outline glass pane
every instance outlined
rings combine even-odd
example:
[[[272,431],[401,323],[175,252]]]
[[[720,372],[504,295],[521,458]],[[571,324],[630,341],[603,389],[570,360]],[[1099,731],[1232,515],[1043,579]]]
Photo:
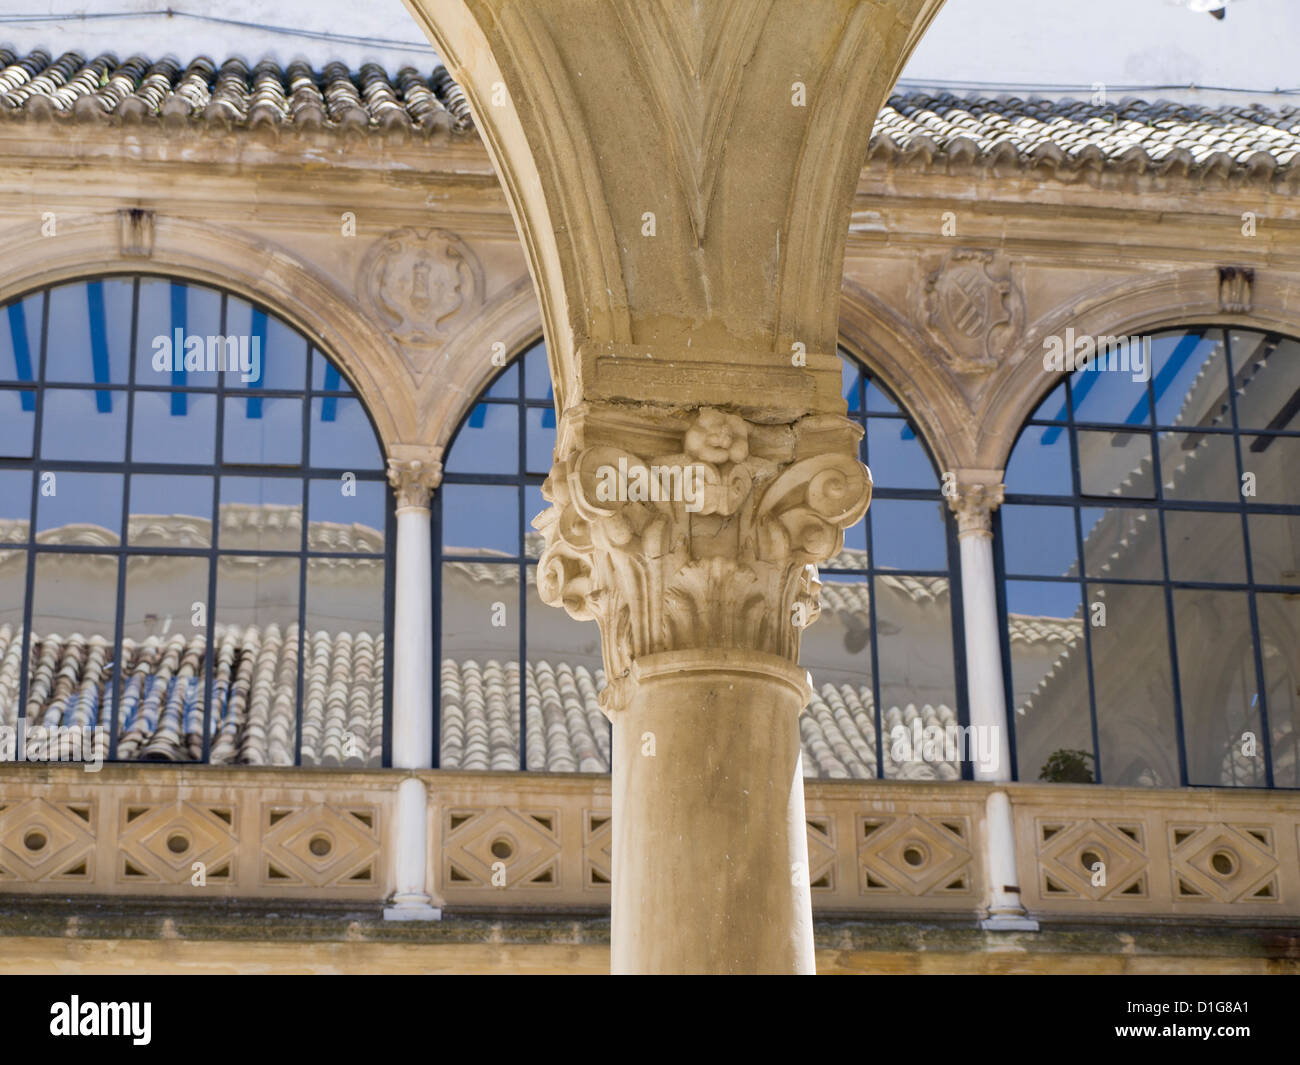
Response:
[[[13,727],[18,717],[20,695],[21,659],[24,642],[23,625],[28,557],[24,551],[0,551],[0,725]],[[7,746],[0,740],[0,759],[13,757],[12,742]]]
[[[1175,787],[1180,784],[1171,664],[1165,599],[1163,587],[1092,584],[1088,589],[1093,671],[1103,782],[1112,785]]]
[[[1293,595],[1262,593],[1255,597],[1261,637],[1261,654],[1266,685],[1274,787],[1300,788],[1300,599]]]
[[[518,407],[509,404],[477,403],[454,441],[446,467],[447,473],[517,473],[519,464],[518,443]]]
[[[1249,534],[1255,583],[1265,585],[1300,585],[1300,516],[1250,514],[1249,519]]]
[[[35,423],[36,395],[34,391],[24,391],[0,389],[0,457],[17,458],[32,458]]]
[[[1154,367],[1153,382],[1158,422],[1163,425],[1197,426],[1208,416],[1210,423],[1223,417],[1227,402],[1227,373],[1221,330],[1211,329],[1204,334],[1176,332],[1158,334],[1151,340]]]
[[[543,535],[532,527],[532,520],[549,508],[550,504],[543,498],[540,486],[529,485],[524,488],[525,498],[525,508],[523,516],[523,536],[526,556],[533,558],[540,558],[545,546]]]
[[[1065,384],[1060,384],[1048,394],[1030,418],[1035,421],[1053,421],[1062,422],[1066,421],[1068,414]]]
[[[1068,429],[1053,427],[1030,427],[1024,430],[1013,450],[1005,476],[1007,493],[1025,494],[1072,495],[1073,489]]]
[[[842,394],[849,414],[861,414],[861,404],[858,389],[858,384],[861,374],[855,362],[850,358],[842,356]]]
[[[1077,572],[1077,549],[1075,531],[1074,510],[1068,507],[1009,505],[1001,507],[1002,541],[1006,573],[1042,576],[1067,576]]]
[[[876,485],[883,488],[936,488],[936,474],[923,447],[906,421],[902,419],[867,419],[868,462]]]
[[[531,399],[553,399],[553,392],[547,358],[547,350],[544,342],[539,342],[524,356],[525,380],[525,397]]]
[[[496,553],[515,557],[520,551],[519,535],[520,525],[518,488],[512,486],[492,486],[445,484],[440,488],[442,504],[443,548],[446,553],[475,555]]]
[[[574,621],[565,612],[542,603],[537,590],[535,567],[529,567],[527,590],[527,663],[525,693],[526,719],[527,767],[529,771],[606,773],[610,771],[610,724],[601,712],[596,698],[604,683],[600,638],[588,623]]]
[[[882,388],[868,377],[866,381],[866,390],[867,412],[872,413],[897,414],[901,413],[897,405]]]
[[[1300,341],[1259,333],[1233,330],[1231,334],[1232,353],[1238,388],[1236,403],[1238,425],[1244,429],[1295,429],[1300,409]]]
[[[45,367],[45,381],[127,384],[133,289],[131,280],[110,280],[79,282],[50,290],[49,331]]]
[[[527,454],[527,467],[529,473],[549,474],[553,462],[556,439],[555,416],[550,409],[529,408],[526,412]]]
[[[879,500],[872,503],[869,514],[876,564],[882,568],[943,570],[947,568],[945,505],[939,502]]]
[[[333,392],[338,391],[350,393],[353,391],[347,379],[332,361],[327,359],[318,351],[313,350],[312,357],[312,390]]]
[[[874,779],[877,774],[876,729],[871,667],[870,591],[867,577],[822,573],[821,617],[801,634],[800,664],[811,673],[814,693],[807,709],[799,718],[804,776],[813,778]]]
[[[383,553],[387,495],[385,483],[375,481],[350,480],[341,476],[338,480],[311,480],[309,487],[309,514],[308,547],[311,551]]]
[[[120,541],[122,513],[124,498],[124,476],[116,473],[81,473],[45,471],[41,476],[37,507],[37,542],[49,544],[117,545]],[[111,598],[116,599],[115,587]]]
[[[236,339],[240,347],[241,359],[238,387],[246,388],[303,391],[306,385],[307,340],[285,322],[252,307],[240,298],[229,297],[227,311],[227,333]],[[226,388],[235,388],[235,382],[227,377]]]
[[[441,727],[439,764],[444,769],[515,770],[520,768],[519,729],[519,647],[521,619],[519,615],[519,573],[518,566],[452,562],[442,566],[442,636],[440,656]]]
[[[1091,724],[1080,587],[1074,583],[1007,581],[1008,640],[1011,653],[1015,735],[1019,780],[1095,781]]]
[[[519,393],[519,378],[518,363],[516,362],[506,367],[487,389],[484,395],[495,398],[517,398]]]
[[[1072,376],[1070,385],[1075,421],[1112,423],[1122,425],[1145,426],[1151,421],[1146,381],[1151,377],[1145,346],[1140,342],[1132,343],[1129,338],[1104,337],[1092,338],[1079,337],[1076,341],[1076,365],[1086,357],[1090,359],[1087,368],[1080,369]]]
[[[30,526],[32,474],[25,470],[0,470],[0,543],[17,543],[26,542],[29,536]]]
[[[134,462],[147,463],[212,464],[215,453],[215,428],[216,396],[211,394],[172,392],[137,392],[134,397],[131,458]]]
[[[1140,498],[1154,498],[1154,483],[1149,435],[1142,434],[1079,431],[1077,435],[1079,455],[1080,491],[1084,496],[1122,496]]]
[[[866,538],[867,519],[864,517],[844,533],[844,546],[841,552],[821,565],[818,569],[864,569],[868,567],[869,560]]]
[[[1081,526],[1084,540],[1085,572],[1090,577],[1147,580],[1164,580],[1164,567],[1160,539],[1159,511],[1155,509],[1085,507],[1080,509]]]
[[[63,389],[45,390],[41,445],[41,459],[84,460],[111,462],[124,460],[127,393],[104,390],[90,391]]]
[[[364,408],[359,400],[339,397],[327,397],[312,399],[310,434],[310,461],[313,466],[326,469],[377,470],[383,467],[383,459],[377,439]]]
[[[226,385],[237,385],[239,379],[238,366],[231,371],[230,349],[221,332],[221,294],[213,290],[180,282],[141,278],[139,316],[136,347],[136,385],[155,387],[216,387],[224,364]]]
[[[302,481],[295,477],[222,477],[221,485],[219,546],[225,550],[269,550],[300,551],[302,547]]]
[[[43,295],[38,293],[8,304],[0,318],[0,380],[35,381],[39,368],[38,364],[41,347],[41,338]]]
[[[226,463],[241,464],[289,465],[302,462],[302,403],[301,399],[252,397],[226,397],[225,404],[223,458]]]
[[[1264,436],[1243,436],[1241,440],[1242,462],[1245,475],[1243,482],[1243,497],[1250,503],[1279,504],[1300,507],[1300,437]]]
[[[135,546],[172,547],[209,547],[212,542],[211,522],[213,499],[213,479],[205,476],[157,475],[133,474],[130,479],[130,512],[128,522],[128,542]]]
[[[382,762],[384,691],[384,562],[379,559],[360,558],[354,559],[308,559],[306,628],[309,650],[304,659],[302,765],[378,767]]]
[[[1169,511],[1164,514],[1171,580],[1238,583],[1245,581],[1245,572],[1241,517],[1235,513],[1216,513]]]
[[[1261,732],[1258,692],[1246,593],[1225,591],[1179,590],[1173,591],[1183,717],[1189,781],[1193,785],[1262,787],[1266,780],[1263,759],[1259,755]]]
[[[299,650],[298,619],[300,559],[292,557],[226,556],[218,560],[214,640],[219,652],[212,704],[212,762],[286,766],[294,764]],[[311,646],[304,653],[307,662],[315,663],[320,657]],[[308,692],[304,684],[303,699],[307,704]],[[328,646],[321,653],[328,659]]]
[[[1236,445],[1233,435],[1202,433],[1197,434],[1165,433],[1160,435],[1162,494],[1165,499],[1223,502],[1235,502],[1240,496],[1240,483],[1237,472]]]
[[[209,608],[209,561],[207,557],[137,556],[128,558],[123,623],[124,686],[117,754],[122,760],[195,761],[202,759],[207,623]]]
[[[29,659],[26,716],[30,724],[50,726],[109,726],[118,570],[118,559],[111,555],[73,555],[44,553],[36,555],[31,620],[32,641]],[[29,735],[29,752],[39,740]]]
[[[898,578],[877,576],[874,581],[881,701],[884,709],[885,771],[886,778],[959,780],[967,735],[958,726],[952,631],[948,581],[943,578]],[[969,755],[991,769],[998,769],[998,750],[996,746],[971,750]]]

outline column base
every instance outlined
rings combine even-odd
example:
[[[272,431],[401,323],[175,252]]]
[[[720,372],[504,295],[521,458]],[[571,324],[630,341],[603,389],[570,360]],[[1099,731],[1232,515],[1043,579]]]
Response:
[[[442,914],[441,909],[432,905],[428,896],[395,896],[391,904],[384,907],[383,916],[384,921],[441,921]]]
[[[1037,932],[1041,929],[1037,920],[1028,917],[1008,914],[998,914],[982,920],[979,923],[981,929],[986,931],[1005,932],[1022,931]]]

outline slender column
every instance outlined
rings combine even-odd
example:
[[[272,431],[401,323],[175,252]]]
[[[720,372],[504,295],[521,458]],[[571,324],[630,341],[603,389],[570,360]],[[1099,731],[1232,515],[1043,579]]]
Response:
[[[956,493],[948,500],[957,517],[961,560],[963,612],[970,717],[975,743],[974,775],[978,781],[1005,782],[1012,780],[1007,709],[1004,688],[992,540],[992,511],[1003,502],[1003,485],[975,480],[967,473],[958,473]],[[999,789],[989,793],[986,808],[986,864],[990,887],[986,928],[1016,930],[1037,929],[1037,923],[1027,919],[1020,900],[1012,810],[1006,791]]]
[[[409,770],[429,769],[432,765],[433,719],[431,525],[430,499],[442,473],[438,461],[407,458],[389,460],[389,479],[396,492],[397,527],[393,648],[392,767]],[[393,861],[395,892],[383,915],[390,920],[427,920],[441,917],[427,887],[427,790],[419,777],[409,776],[399,786]]]
[[[816,618],[819,584],[815,564],[839,552],[843,529],[859,519],[870,500],[870,474],[854,457],[860,430],[842,417],[812,416],[786,426],[764,426],[711,408],[641,414],[591,407],[562,426],[558,461],[542,491],[555,505],[534,522],[547,538],[537,577],[542,599],[601,625],[607,684],[600,698],[614,730],[612,961],[613,972],[810,973],[815,969],[798,717],[812,693],[808,674],[797,666],[801,628]]]

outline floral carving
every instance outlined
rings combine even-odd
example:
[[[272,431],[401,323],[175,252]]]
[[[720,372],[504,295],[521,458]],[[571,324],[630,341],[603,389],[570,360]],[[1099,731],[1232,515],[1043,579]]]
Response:
[[[814,416],[786,426],[760,426],[714,408],[650,417],[630,432],[625,412],[584,409],[580,430],[562,435],[574,444],[553,467],[542,493],[553,505],[533,522],[548,544],[537,569],[540,597],[580,620],[597,619],[602,629],[606,670],[611,685],[603,697],[607,710],[616,707],[635,658],[665,651],[707,648],[753,650],[797,660],[800,629],[817,617],[818,565],[841,548],[844,530],[864,514],[872,491],[869,471],[855,458],[860,430],[842,417]],[[598,489],[602,471],[621,466],[661,470],[695,469],[701,498],[612,499]],[[621,444],[625,439],[642,451],[645,445],[668,444],[648,458]]]

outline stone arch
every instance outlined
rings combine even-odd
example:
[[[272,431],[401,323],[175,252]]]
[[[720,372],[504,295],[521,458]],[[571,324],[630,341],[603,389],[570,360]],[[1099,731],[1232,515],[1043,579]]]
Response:
[[[968,464],[964,460],[974,446],[971,414],[959,389],[928,348],[926,340],[913,325],[849,279],[844,280],[839,329],[840,343],[898,398],[904,412],[914,421],[919,435],[941,469],[956,469]]]
[[[5,237],[6,256],[0,262],[0,303],[39,287],[89,277],[128,273],[153,273],[206,284],[264,304],[312,340],[348,377],[372,419],[385,455],[396,445],[417,440],[416,384],[400,355],[386,339],[381,328],[356,310],[356,299],[284,248],[231,229],[183,219],[160,217],[155,221],[152,251],[148,256],[123,254],[119,249],[119,218],[116,214],[81,217],[61,222],[59,236],[44,238],[27,226]]]
[[[985,468],[1004,469],[1023,423],[1066,374],[1043,372],[1040,356],[1045,339],[1073,327],[1077,335],[1137,335],[1193,324],[1238,326],[1300,336],[1300,285],[1278,274],[1260,273],[1252,285],[1249,310],[1229,309],[1221,297],[1218,268],[1204,267],[1153,275],[1143,278],[1123,278],[1048,311],[1027,329],[1023,345],[1012,366],[992,383],[981,403],[977,464]]]

